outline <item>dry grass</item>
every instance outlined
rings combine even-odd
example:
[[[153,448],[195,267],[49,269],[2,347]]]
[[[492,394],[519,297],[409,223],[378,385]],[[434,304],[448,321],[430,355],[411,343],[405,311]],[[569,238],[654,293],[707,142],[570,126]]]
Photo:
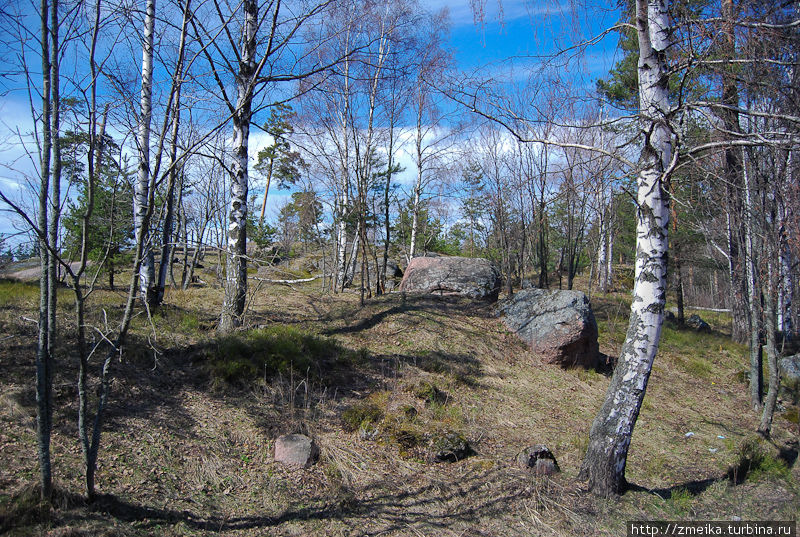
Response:
[[[396,294],[375,298],[359,309],[357,294],[323,295],[318,281],[297,285],[255,285],[250,299],[249,326],[286,326],[345,348],[349,358],[315,373],[291,371],[266,378],[260,374],[238,385],[213,387],[203,350],[216,342],[213,331],[222,294],[209,274],[201,276],[211,285],[167,293],[167,305],[150,318],[138,316],[130,354],[114,365],[113,393],[98,472],[98,490],[105,495],[94,507],[71,502],[38,519],[11,523],[19,534],[196,535],[620,535],[625,520],[645,518],[793,518],[798,510],[797,466],[785,473],[763,472],[735,487],[726,478],[727,469],[741,461],[740,448],[756,426],[739,373],[746,363],[746,349],[728,342],[724,317],[708,318],[716,332],[705,336],[667,325],[632,445],[627,474],[634,488],[619,499],[603,500],[586,493],[576,477],[586,445],[588,430],[608,384],[608,376],[593,371],[565,370],[540,363],[495,317],[491,306],[454,297],[406,297]],[[35,480],[36,464],[29,395],[35,328],[22,318],[32,316],[36,303],[23,298],[0,305],[0,330],[11,337],[0,352],[0,512],[13,514],[21,492]],[[59,369],[53,452],[59,489],[75,497],[81,493],[81,459],[75,435],[74,367],[65,351]],[[278,434],[303,431],[315,435],[322,449],[322,461],[307,471],[291,469],[272,462],[273,441]],[[624,294],[592,297],[600,328],[601,351],[615,357],[627,326],[628,303]],[[524,446],[547,443],[564,472],[551,480],[534,478],[513,467],[513,458]],[[472,444],[475,454],[454,464],[430,462],[423,451],[440,431],[458,431]],[[347,411],[362,404],[377,411],[365,414],[380,432],[369,439],[347,422]],[[92,324],[102,322],[101,306],[112,316],[120,295],[103,289],[92,296]],[[777,419],[774,443],[781,448],[798,433],[792,421]],[[417,436],[418,450],[403,446],[397,435],[400,431]],[[69,310],[64,306],[62,327],[69,331]]]

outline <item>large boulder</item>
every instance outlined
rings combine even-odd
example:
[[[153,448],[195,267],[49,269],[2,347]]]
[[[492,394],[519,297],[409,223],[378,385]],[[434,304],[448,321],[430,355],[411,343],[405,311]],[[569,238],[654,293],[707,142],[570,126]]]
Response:
[[[800,383],[800,354],[786,357],[780,359],[779,366],[784,378],[789,384]]]
[[[507,327],[514,332],[548,363],[552,363],[567,367],[577,366],[596,367],[599,360],[598,331],[597,324],[586,295],[579,291],[528,289],[516,293],[499,307],[498,311]]]
[[[453,293],[475,298],[497,300],[500,288],[500,275],[498,270],[489,260],[478,258],[452,257],[416,257],[409,263],[399,289],[406,292],[432,293],[436,292]]]

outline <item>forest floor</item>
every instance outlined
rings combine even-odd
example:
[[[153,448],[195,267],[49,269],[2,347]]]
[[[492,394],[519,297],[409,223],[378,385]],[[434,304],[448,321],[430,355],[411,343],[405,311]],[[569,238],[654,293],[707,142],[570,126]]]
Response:
[[[33,500],[37,475],[33,386],[38,286],[34,283],[1,280],[0,291],[0,529],[12,535],[389,535],[438,536],[625,535],[626,520],[794,520],[800,510],[800,480],[796,394],[783,393],[770,443],[756,439],[757,416],[749,409],[746,379],[747,348],[729,342],[725,314],[701,313],[714,330],[706,335],[667,323],[626,466],[631,490],[616,498],[596,498],[577,478],[590,427],[609,382],[608,373],[544,365],[495,317],[493,305],[453,297],[384,295],[359,308],[357,293],[322,294],[319,281],[289,286],[253,280],[247,323],[256,330],[220,340],[214,331],[222,290],[213,285],[167,292],[165,305],[149,319],[142,313],[134,321],[132,337],[124,355],[111,363],[112,387],[97,476],[98,501],[87,505],[83,499],[81,452],[77,438],[77,367],[67,337],[58,353],[52,450],[56,492],[55,508],[40,509]],[[628,292],[591,297],[600,330],[600,349],[614,360],[627,327]],[[322,448],[320,462],[308,469],[292,469],[272,461],[274,438],[289,431],[311,434]],[[563,471],[551,478],[535,477],[515,467],[515,454],[534,443],[549,446]],[[453,431],[470,441],[474,455],[453,463],[431,461],[427,449],[437,436]],[[125,292],[102,290],[90,296],[91,324],[99,328],[120,314]],[[70,290],[61,290],[59,318],[64,335],[72,331]]]

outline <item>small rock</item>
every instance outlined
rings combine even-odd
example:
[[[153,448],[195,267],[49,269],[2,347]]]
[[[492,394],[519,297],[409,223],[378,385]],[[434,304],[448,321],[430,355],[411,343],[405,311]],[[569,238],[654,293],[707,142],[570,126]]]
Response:
[[[434,438],[432,442],[433,454],[434,461],[439,462],[456,462],[465,458],[473,454],[473,450],[462,434],[450,431]]]
[[[666,310],[665,313],[665,320],[668,321],[673,321],[673,323],[676,319],[675,313],[670,310]]]
[[[365,422],[360,425],[358,432],[358,435],[361,440],[369,441],[374,440],[379,436],[380,430],[376,426],[369,422]]]
[[[698,332],[711,332],[711,327],[698,315],[693,313],[685,322],[686,326],[692,328]]]
[[[516,460],[518,466],[523,469],[528,470],[537,475],[552,475],[561,471],[553,454],[545,445],[534,445],[524,449],[517,455]]]
[[[287,434],[277,438],[275,444],[275,452],[274,457],[275,461],[292,466],[298,466],[307,468],[314,464],[318,459],[319,455],[319,450],[315,442],[307,436],[300,434]]]

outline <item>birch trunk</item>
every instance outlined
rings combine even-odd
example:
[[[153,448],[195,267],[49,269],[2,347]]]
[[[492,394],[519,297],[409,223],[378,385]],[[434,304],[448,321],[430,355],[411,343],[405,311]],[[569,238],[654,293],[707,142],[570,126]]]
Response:
[[[408,258],[409,263],[413,259],[416,253],[416,249],[419,221],[420,201],[423,177],[423,152],[422,145],[423,141],[422,118],[424,102],[422,93],[420,92],[417,114],[416,135],[415,146],[417,161],[417,176],[414,191],[414,195],[412,221],[410,244]]]
[[[411,233],[408,257],[409,262],[416,256],[417,231],[418,227],[420,194],[420,186],[422,174],[421,168],[418,173],[417,184],[414,191],[414,199],[412,216]]]
[[[188,24],[188,19],[191,0],[187,0],[184,8],[182,28],[178,53],[178,58],[173,78],[174,100],[173,104],[170,146],[170,162],[168,176],[166,207],[162,233],[162,248],[158,276],[153,299],[153,305],[160,305],[163,301],[166,284],[167,271],[172,267],[172,250],[175,204],[175,188],[178,173],[177,150],[180,121],[181,107],[180,103],[182,86],[184,54]]]
[[[48,324],[49,320],[48,310],[49,296],[48,290],[49,280],[50,254],[47,248],[48,196],[50,185],[51,155],[51,136],[50,125],[52,110],[50,101],[51,79],[49,44],[49,0],[42,0],[40,8],[41,24],[42,80],[42,141],[40,162],[41,166],[41,175],[37,224],[39,233],[39,249],[41,273],[40,284],[37,351],[35,360],[36,364],[37,439],[41,496],[44,500],[52,496],[52,479],[50,449],[52,422],[52,361],[48,344],[49,338]]]
[[[744,180],[741,154],[738,148],[731,146],[725,149],[724,176],[727,187],[729,267],[732,326],[731,336],[733,340],[742,343],[747,341],[750,323],[747,302],[747,282],[745,276],[745,266],[746,260],[742,259],[742,251],[745,241],[742,235],[742,224],[741,217],[743,213],[742,194]],[[731,65],[724,68],[722,75],[722,101],[727,107],[719,113],[727,136],[732,137],[741,131],[738,110],[740,102],[735,73],[735,67]],[[725,20],[724,27],[723,56],[730,62],[736,55],[736,47],[734,30],[735,20],[733,0],[722,0],[722,15]]]
[[[153,249],[150,241],[148,217],[150,194],[150,139],[152,108],[153,40],[156,4],[154,0],[147,0],[144,24],[142,68],[142,75],[138,137],[139,164],[137,178],[134,187],[134,222],[136,241],[141,243],[143,247],[141,254],[142,258],[139,270],[139,294],[142,300],[149,305],[153,299],[155,275]]]
[[[614,232],[613,209],[613,200],[610,211],[611,216],[607,225],[607,254],[605,274],[607,288],[610,290],[613,286],[613,266],[614,244],[615,236]]]
[[[750,395],[751,405],[756,412],[762,408],[763,396],[763,355],[761,339],[762,324],[761,301],[761,288],[757,278],[755,248],[754,241],[756,236],[755,221],[755,211],[753,185],[752,185],[746,162],[743,168],[745,192],[745,257],[748,286],[748,304],[750,311],[750,346],[749,350],[750,360]]]
[[[233,120],[233,134],[234,156],[232,168],[233,172],[230,188],[230,204],[228,225],[227,254],[227,263],[224,300],[218,330],[222,333],[226,333],[241,325],[245,307],[247,287],[246,230],[248,182],[248,148],[253,94],[256,70],[256,33],[258,26],[258,4],[256,0],[243,0],[244,18],[244,35],[239,64],[239,72],[236,78],[237,99]]]
[[[591,490],[603,496],[622,492],[626,486],[625,470],[629,445],[646,389],[661,334],[667,288],[666,280],[669,212],[667,192],[665,188],[673,163],[673,134],[666,117],[669,110],[666,53],[669,37],[667,0],[636,0],[636,17],[640,56],[638,65],[640,110],[644,139],[640,162],[642,167],[638,177],[637,250],[633,296],[629,326],[623,347],[602,407],[591,428],[589,444],[579,477],[588,481]]]
[[[603,293],[607,292],[608,288],[607,279],[607,260],[608,256],[607,245],[607,225],[605,213],[605,207],[603,207],[600,218],[597,260],[598,274],[598,290]]]
[[[768,269],[768,283],[764,299],[764,326],[766,334],[766,344],[768,379],[768,389],[764,401],[761,420],[758,431],[763,436],[768,438],[771,432],[771,428],[778,397],[780,378],[778,366],[778,354],[775,334],[776,330],[776,306],[777,282],[776,267],[773,263],[776,256],[772,255],[770,261]]]

